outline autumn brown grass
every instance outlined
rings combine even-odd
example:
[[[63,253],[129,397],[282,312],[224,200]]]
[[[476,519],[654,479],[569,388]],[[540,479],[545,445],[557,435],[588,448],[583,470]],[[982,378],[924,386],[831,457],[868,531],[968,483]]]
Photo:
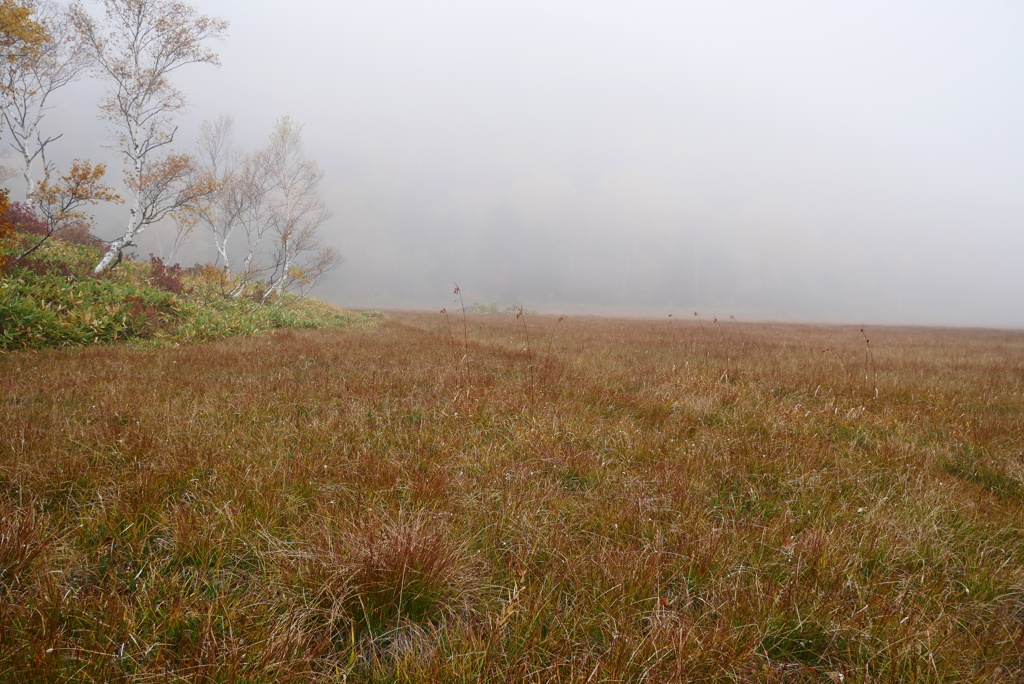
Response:
[[[176,348],[104,347],[6,354],[0,364],[0,681],[238,681],[795,682],[1020,681],[1024,676],[1024,447],[1024,335],[1017,332],[872,328],[869,369],[859,328],[756,324],[702,335],[699,322],[659,321],[467,315],[464,360],[454,359],[447,321],[436,314],[394,314],[375,327],[293,331]],[[534,345],[524,354],[524,324]]]

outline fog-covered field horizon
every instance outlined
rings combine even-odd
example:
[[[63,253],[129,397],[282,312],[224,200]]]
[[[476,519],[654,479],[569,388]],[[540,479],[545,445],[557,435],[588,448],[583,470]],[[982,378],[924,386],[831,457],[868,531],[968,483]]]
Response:
[[[189,66],[174,75],[192,105],[181,121],[175,145],[188,152],[202,121],[232,114],[239,147],[252,150],[264,143],[278,116],[289,114],[302,128],[307,151],[326,172],[321,192],[333,216],[321,229],[325,240],[348,258],[314,293],[342,306],[441,308],[456,281],[477,301],[501,301],[551,311],[731,315],[753,319],[1024,328],[1024,232],[1024,102],[1019,85],[1024,77],[1023,8],[1009,3],[859,3],[824,5],[809,2],[641,3],[524,2],[499,7],[457,0],[430,3],[349,3],[330,7],[299,0],[285,14],[257,2],[200,0],[196,10],[230,21],[227,39],[215,42],[223,67]],[[66,136],[55,144],[54,159],[89,156],[121,167],[93,107],[102,85],[85,81],[70,88],[46,121]],[[184,263],[214,259],[213,239],[198,232],[177,255]],[[172,228],[143,235],[137,253],[169,253]],[[98,233],[113,238],[123,223],[123,209],[99,207]]]

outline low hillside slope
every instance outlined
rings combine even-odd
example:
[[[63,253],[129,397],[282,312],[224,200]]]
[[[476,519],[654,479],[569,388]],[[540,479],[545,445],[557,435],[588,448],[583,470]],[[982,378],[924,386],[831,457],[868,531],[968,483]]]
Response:
[[[10,258],[35,236],[23,236],[8,243],[0,255],[8,258],[0,272],[0,350],[37,349],[49,347],[142,340],[161,342],[189,342],[210,340],[279,328],[341,327],[374,319],[374,314],[349,314],[318,300],[288,295],[263,301],[256,287],[234,296],[235,284],[227,281],[220,269],[207,265],[188,269],[166,265],[156,257],[144,262],[126,261],[99,278],[92,275],[92,268],[100,258],[99,248],[53,239],[22,260]]]

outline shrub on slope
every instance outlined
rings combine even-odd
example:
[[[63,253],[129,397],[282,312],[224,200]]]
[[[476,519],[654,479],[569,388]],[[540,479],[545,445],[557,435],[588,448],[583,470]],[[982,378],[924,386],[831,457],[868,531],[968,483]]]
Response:
[[[98,248],[53,239],[28,257],[15,261],[12,257],[30,237],[24,236],[8,243],[2,251],[9,259],[0,272],[0,349],[9,350],[139,340],[178,342],[201,341],[283,327],[339,327],[368,316],[349,314],[320,301],[287,295],[260,305],[249,296],[230,297],[223,282],[210,276],[218,270],[208,266],[183,271],[180,267],[166,265],[156,257],[147,262],[126,261],[100,278],[92,275],[91,268],[101,258]]]

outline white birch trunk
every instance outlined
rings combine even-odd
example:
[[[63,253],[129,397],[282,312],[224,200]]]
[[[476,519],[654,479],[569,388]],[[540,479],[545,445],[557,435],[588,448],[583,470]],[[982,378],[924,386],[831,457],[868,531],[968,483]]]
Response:
[[[28,154],[27,150],[23,150],[22,154],[24,163],[23,177],[24,177],[26,188],[26,198],[30,201],[32,201],[32,195],[36,186],[36,182],[32,172],[33,158]]]
[[[111,242],[107,252],[94,269],[94,275],[100,275],[120,257],[124,249],[135,244],[133,239],[141,230],[139,215],[141,211],[141,201],[136,194],[130,209],[128,222],[125,233],[120,237]],[[135,166],[136,178],[142,178],[141,162],[136,161]]]
[[[223,261],[223,266],[227,275],[231,276],[231,269],[227,249],[227,235],[225,235],[223,241],[220,236],[215,232],[214,234],[215,244],[216,248],[221,260]]]

